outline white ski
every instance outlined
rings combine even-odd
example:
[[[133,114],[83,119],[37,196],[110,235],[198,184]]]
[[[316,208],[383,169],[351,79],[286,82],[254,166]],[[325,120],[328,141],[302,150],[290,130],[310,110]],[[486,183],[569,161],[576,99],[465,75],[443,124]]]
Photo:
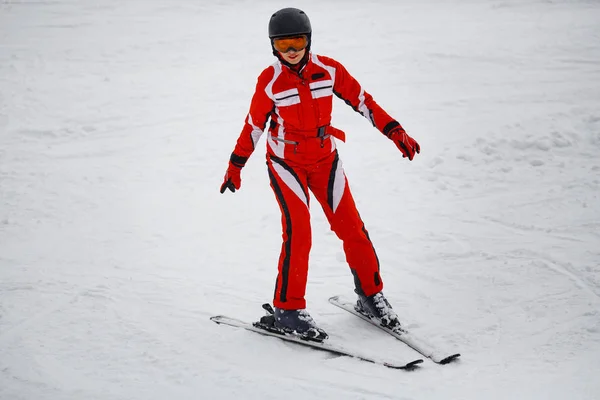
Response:
[[[417,359],[403,363],[392,363],[379,360],[358,353],[332,344],[327,341],[319,342],[311,340],[303,339],[295,335],[281,331],[270,330],[260,327],[260,324],[252,324],[236,319],[224,316],[213,316],[210,319],[218,324],[223,324],[241,328],[267,336],[275,337],[280,339],[327,352],[338,355],[351,357],[360,360],[385,366],[389,368],[409,370],[416,368],[418,364],[422,363],[423,359]]]
[[[403,328],[393,330],[381,325],[378,320],[356,310],[354,302],[345,301],[338,296],[334,296],[329,299],[330,303],[364,320],[381,329],[404,343],[424,356],[439,364],[447,364],[457,359],[461,355],[458,353],[444,352],[437,349],[423,340]]]

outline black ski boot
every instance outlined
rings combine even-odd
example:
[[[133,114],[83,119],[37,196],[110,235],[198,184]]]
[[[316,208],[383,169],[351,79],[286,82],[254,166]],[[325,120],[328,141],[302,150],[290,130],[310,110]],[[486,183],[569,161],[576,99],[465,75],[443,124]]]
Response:
[[[392,308],[392,307],[382,292],[380,292],[371,296],[365,296],[363,292],[357,290],[358,297],[357,304],[355,307],[357,311],[380,320],[382,325],[390,329],[396,330],[401,328],[400,322],[397,315]]]
[[[315,321],[305,309],[293,310],[287,310],[276,308],[275,307],[274,312],[275,321],[274,326],[288,332],[296,334],[303,338],[318,341],[322,341],[328,338],[327,333],[316,325]]]

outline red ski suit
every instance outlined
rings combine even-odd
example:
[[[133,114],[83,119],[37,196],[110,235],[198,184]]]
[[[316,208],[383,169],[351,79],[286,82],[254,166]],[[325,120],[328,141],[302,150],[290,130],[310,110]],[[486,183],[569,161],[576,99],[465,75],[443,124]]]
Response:
[[[324,56],[309,54],[307,63],[298,73],[279,61],[268,67],[260,74],[247,118],[232,155],[232,161],[242,165],[253,152],[270,118],[268,131],[267,160],[270,183],[280,207],[282,215],[283,240],[278,268],[278,273],[273,304],[280,309],[302,309],[306,307],[305,296],[311,240],[309,201],[309,188],[323,209],[332,229],[343,242],[344,251],[358,289],[368,296],[380,292],[383,286],[379,271],[379,262],[374,248],[357,210],[337,152],[335,138],[344,141],[344,133],[330,126],[332,109],[333,93],[370,121],[377,129],[386,134],[399,124],[382,109],[339,62]]]

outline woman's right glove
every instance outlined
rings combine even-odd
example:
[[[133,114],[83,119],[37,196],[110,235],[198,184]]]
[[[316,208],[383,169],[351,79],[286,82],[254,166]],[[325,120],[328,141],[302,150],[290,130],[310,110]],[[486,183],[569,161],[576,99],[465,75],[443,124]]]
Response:
[[[223,183],[220,188],[220,193],[223,194],[228,188],[232,193],[240,189],[241,185],[241,171],[247,161],[247,157],[242,157],[232,153],[230,159],[229,163],[224,179]]]

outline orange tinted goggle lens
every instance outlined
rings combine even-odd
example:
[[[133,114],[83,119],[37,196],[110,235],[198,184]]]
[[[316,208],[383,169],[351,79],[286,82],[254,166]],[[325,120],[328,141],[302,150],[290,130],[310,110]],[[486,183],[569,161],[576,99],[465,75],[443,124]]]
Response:
[[[299,37],[283,38],[278,38],[273,40],[273,44],[276,50],[280,52],[285,53],[291,50],[300,51],[306,47],[308,43],[307,36],[297,36]]]

